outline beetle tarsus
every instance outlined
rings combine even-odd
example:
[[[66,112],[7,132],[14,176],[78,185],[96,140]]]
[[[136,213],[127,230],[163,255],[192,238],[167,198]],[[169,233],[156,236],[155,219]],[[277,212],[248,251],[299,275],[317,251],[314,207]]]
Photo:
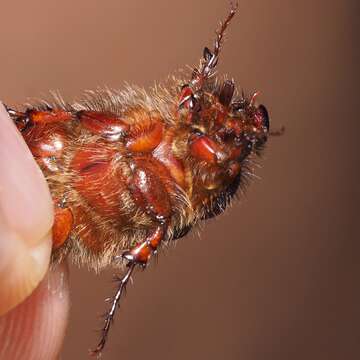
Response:
[[[116,310],[119,306],[119,302],[126,288],[128,282],[137,264],[136,262],[132,262],[128,264],[128,269],[123,277],[119,279],[119,286],[117,291],[115,295],[112,300],[112,304],[110,308],[105,317],[105,322],[104,326],[101,331],[101,338],[97,346],[94,350],[90,350],[90,355],[94,356],[98,356],[104,348],[107,340],[108,335],[111,325],[113,321]]]

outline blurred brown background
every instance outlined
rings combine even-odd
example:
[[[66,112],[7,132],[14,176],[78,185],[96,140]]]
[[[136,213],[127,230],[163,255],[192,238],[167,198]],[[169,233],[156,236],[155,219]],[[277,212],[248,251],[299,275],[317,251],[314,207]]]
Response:
[[[338,0],[290,1],[241,0],[239,14],[231,26],[218,70],[231,75],[246,91],[261,90],[261,100],[271,112],[273,129],[285,125],[287,129],[286,136],[271,139],[261,168],[257,173],[262,180],[253,182],[245,198],[223,216],[206,224],[200,239],[193,234],[180,241],[146,271],[138,274],[126,297],[104,354],[103,359],[240,359],[244,360],[277,359],[360,359],[359,231],[356,222],[359,217],[359,71],[359,41],[356,32],[360,14],[359,2]],[[212,45],[214,30],[228,10],[228,0],[203,1],[148,1],[42,0],[25,2],[1,2],[0,34],[2,50],[0,60],[0,99],[9,104],[23,103],[30,97],[40,97],[51,89],[59,89],[67,100],[80,96],[82,91],[100,86],[121,87],[125,81],[147,87],[187,64],[196,65],[205,45]],[[94,331],[100,324],[97,315],[105,310],[103,299],[112,293],[111,270],[98,276],[85,270],[72,267],[71,271],[72,305],[70,325],[61,359],[87,359],[87,349],[95,344],[97,337]]]

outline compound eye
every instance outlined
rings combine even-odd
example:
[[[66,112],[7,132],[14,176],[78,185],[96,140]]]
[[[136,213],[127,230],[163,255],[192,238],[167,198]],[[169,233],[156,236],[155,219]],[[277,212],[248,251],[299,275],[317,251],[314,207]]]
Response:
[[[265,106],[261,104],[257,109],[261,116],[262,124],[267,130],[267,132],[269,132],[270,126],[270,121],[268,112]]]

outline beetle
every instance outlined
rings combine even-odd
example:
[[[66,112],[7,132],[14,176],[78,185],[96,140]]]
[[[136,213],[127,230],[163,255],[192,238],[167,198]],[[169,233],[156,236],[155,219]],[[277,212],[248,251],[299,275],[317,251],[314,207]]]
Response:
[[[123,293],[135,269],[147,267],[150,259],[162,246],[186,235],[198,222],[218,215],[223,212],[238,190],[251,174],[251,159],[261,153],[270,134],[269,114],[265,106],[256,104],[257,93],[247,96],[237,90],[233,80],[216,76],[216,70],[226,30],[237,9],[235,4],[218,29],[213,50],[205,47],[202,59],[189,78],[174,78],[167,84],[157,86],[149,91],[129,86],[120,91],[103,89],[87,92],[81,102],[67,104],[58,96],[52,103],[44,101],[21,110],[6,108],[25,140],[48,182],[54,203],[54,213],[52,263],[56,264],[69,257],[77,264],[87,266],[97,271],[108,265],[114,265],[124,272],[118,279],[118,290],[112,298],[99,343],[91,354],[99,354],[104,348],[112,321]]]

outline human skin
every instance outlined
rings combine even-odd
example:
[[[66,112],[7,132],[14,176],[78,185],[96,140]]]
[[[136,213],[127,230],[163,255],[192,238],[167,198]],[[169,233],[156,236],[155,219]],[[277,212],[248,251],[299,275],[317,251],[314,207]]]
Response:
[[[69,303],[68,275],[66,265],[62,264],[53,269],[49,270],[50,257],[52,242],[51,235],[51,229],[53,221],[53,207],[48,187],[42,174],[20,134],[12,122],[2,104],[0,102],[0,359],[37,359],[55,359],[59,353],[65,332],[68,315]]]

